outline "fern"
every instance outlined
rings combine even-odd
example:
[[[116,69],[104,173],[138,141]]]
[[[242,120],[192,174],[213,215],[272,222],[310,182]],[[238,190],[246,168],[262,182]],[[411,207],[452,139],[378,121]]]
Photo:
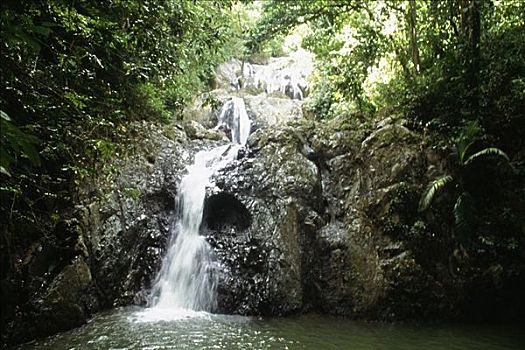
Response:
[[[419,212],[423,211],[427,209],[431,203],[436,193],[445,187],[449,183],[453,180],[452,176],[448,175],[436,179],[430,183],[425,190],[420,200],[419,205]]]
[[[506,153],[499,149],[499,148],[489,147],[491,148],[486,148],[472,155],[465,161],[464,165],[468,165],[470,164],[479,158],[484,157],[497,157],[506,160],[508,163],[510,160]]]

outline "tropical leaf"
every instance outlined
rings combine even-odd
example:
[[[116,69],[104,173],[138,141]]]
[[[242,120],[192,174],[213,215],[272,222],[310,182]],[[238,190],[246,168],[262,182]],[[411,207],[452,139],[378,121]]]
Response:
[[[2,110],[0,110],[0,118],[10,122],[11,120],[9,116]]]
[[[8,115],[4,112],[0,110],[0,126],[2,131],[1,135],[2,147],[0,151],[0,165],[4,168],[3,174],[9,173],[10,165],[15,162],[15,158],[19,155],[23,155],[29,159],[33,165],[40,166],[41,163],[39,154],[36,148],[40,141],[38,138],[21,130],[12,123]]]
[[[15,161],[11,155],[7,152],[5,148],[0,146],[0,166],[3,170],[1,172],[7,175],[9,175],[8,169],[9,171],[11,164]]]
[[[510,160],[506,153],[502,151],[502,150],[498,148],[490,147],[491,148],[486,148],[480,151],[475,153],[469,157],[468,158],[463,165],[467,165],[473,162],[479,158],[486,157],[495,157],[503,159],[509,162]]]
[[[423,211],[427,209],[431,203],[436,193],[443,189],[448,183],[452,182],[453,178],[449,175],[447,175],[436,179],[429,183],[422,196],[419,203],[419,212]]]
[[[453,212],[455,220],[455,223],[457,226],[461,226],[469,222],[472,217],[474,202],[472,196],[467,192],[463,192],[458,198],[454,206]]]
[[[7,169],[2,166],[0,166],[0,173],[4,174],[10,177],[11,175]]]

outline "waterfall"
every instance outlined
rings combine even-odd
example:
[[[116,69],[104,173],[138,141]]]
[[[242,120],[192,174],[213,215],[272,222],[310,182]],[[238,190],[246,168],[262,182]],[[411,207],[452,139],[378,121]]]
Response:
[[[303,100],[308,86],[307,78],[312,73],[313,67],[313,60],[311,54],[301,49],[287,57],[271,57],[267,65],[258,65],[246,63],[243,67],[241,74],[244,82],[242,88],[251,87],[264,90],[268,94],[276,92],[280,92],[292,99]]]
[[[181,180],[177,199],[178,207],[176,223],[172,229],[168,251],[163,261],[151,292],[150,301],[151,307],[140,314],[138,318],[146,321],[174,319],[195,316],[202,312],[213,311],[216,304],[216,294],[217,278],[215,261],[212,249],[199,231],[202,219],[206,188],[213,185],[211,178],[214,173],[225,166],[237,156],[239,149],[245,145],[250,131],[250,121],[247,115],[244,102],[242,98],[235,97],[225,103],[220,114],[218,126],[222,124],[227,125],[232,133],[232,143],[196,153],[194,164],[187,167],[187,173]]]
[[[225,103],[222,108],[218,120],[218,124],[216,128],[225,128],[231,131],[231,139],[233,143],[244,145],[246,142],[250,132],[250,127],[251,127],[249,118],[247,114],[245,104],[243,99],[239,97],[233,97]]]

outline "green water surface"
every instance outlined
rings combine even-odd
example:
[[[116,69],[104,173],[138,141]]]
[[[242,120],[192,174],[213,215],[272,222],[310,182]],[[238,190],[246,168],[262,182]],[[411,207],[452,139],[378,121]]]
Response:
[[[292,349],[347,349],[351,350],[462,349],[525,349],[525,328],[517,325],[419,325],[420,326],[359,322],[341,318],[313,315],[295,317],[266,319],[219,315],[209,315],[197,318],[187,318],[173,321],[137,322],[137,310],[128,308],[100,314],[95,317],[85,326],[44,339],[21,345],[19,349],[149,349]]]

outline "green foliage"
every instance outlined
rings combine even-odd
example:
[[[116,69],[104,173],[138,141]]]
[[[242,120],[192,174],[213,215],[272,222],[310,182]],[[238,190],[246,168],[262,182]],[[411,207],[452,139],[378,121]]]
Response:
[[[466,192],[462,192],[457,199],[453,209],[454,218],[459,241],[464,245],[468,244],[468,242],[472,239],[471,234],[475,224],[475,202],[473,198],[470,193]]]
[[[236,13],[231,12],[232,1],[149,0],[141,1],[23,1],[7,0],[2,3],[0,42],[0,73],[2,80],[0,91],[1,129],[0,174],[2,178],[0,214],[2,226],[11,232],[19,220],[33,224],[32,232],[43,230],[50,213],[69,209],[74,187],[84,177],[111,170],[106,165],[109,159],[125,156],[139,140],[130,140],[129,124],[137,121],[168,122],[179,117],[186,104],[200,91],[206,89],[217,64],[231,56],[231,47],[239,44],[233,35],[231,23]]]
[[[250,62],[254,64],[267,64],[271,57],[277,57],[284,56],[286,53],[284,49],[284,35],[276,35],[274,38],[263,43],[261,46],[257,47],[257,51],[251,53],[246,55],[246,59]]]
[[[140,197],[142,193],[140,189],[138,188],[130,187],[126,187],[122,189],[125,195],[134,200],[138,200]]]
[[[226,58],[236,58],[242,61],[250,60],[251,61],[257,60],[257,56],[264,56],[266,53],[266,49],[270,44],[269,43],[278,41],[274,38],[268,40],[268,44],[264,43],[264,49],[262,49],[256,54],[249,51],[247,46],[248,40],[248,33],[254,25],[256,20],[260,13],[260,2],[246,1],[233,2],[231,9],[232,15],[229,23],[228,32],[229,40],[225,44],[223,48]]]
[[[453,181],[453,177],[449,175],[445,175],[430,182],[424,192],[420,200],[419,206],[419,210],[422,211],[426,210],[430,205],[436,194],[440,191],[449,183]]]
[[[28,159],[33,166],[40,166],[40,158],[36,149],[40,139],[23,132],[13,124],[11,118],[4,112],[0,110],[0,128],[1,132],[0,161],[0,173],[11,177],[10,168],[16,164],[19,157]]]
[[[396,77],[393,84],[388,87],[389,103],[403,110],[416,127],[424,126],[440,132],[458,131],[467,120],[477,120],[489,134],[498,137],[497,143],[508,150],[515,150],[522,147],[524,119],[523,109],[516,106],[525,104],[524,89],[517,88],[525,72],[525,58],[521,53],[525,48],[525,29],[523,19],[524,3],[520,1],[508,1],[494,2],[482,0],[474,0],[461,2],[449,0],[432,2],[418,2],[417,20],[420,25],[417,28],[421,67],[421,72]]]
[[[510,160],[506,153],[497,148],[491,147],[485,148],[468,156],[472,147],[476,142],[477,140],[481,138],[482,130],[477,121],[471,121],[466,124],[456,143],[456,152],[459,163],[462,167],[468,166],[475,161],[481,158],[486,158],[490,157],[494,158],[498,158],[508,163]]]
[[[475,0],[447,0],[439,1],[405,0],[367,1],[323,0],[291,2],[272,0],[263,2],[261,19],[251,34],[249,47],[256,51],[268,40],[278,34],[285,33],[295,26],[306,23],[311,28],[302,45],[316,54],[317,71],[306,107],[320,118],[331,118],[343,115],[349,118],[357,111],[369,114],[385,109],[402,111],[413,128],[427,128],[443,133],[448,138],[458,133],[466,121],[477,120],[491,136],[497,137],[496,142],[509,150],[523,149],[525,122],[523,106],[525,102],[525,55],[525,26],[523,17],[525,2],[518,0],[501,1]]]
[[[459,190],[459,194],[454,205],[453,211],[458,239],[463,246],[468,245],[472,238],[472,232],[476,223],[476,215],[475,217],[476,203],[475,198],[473,197],[468,175],[470,169],[475,162],[483,159],[492,158],[502,161],[508,164],[510,160],[508,156],[500,149],[492,147],[484,148],[479,151],[472,153],[472,148],[481,137],[482,131],[477,122],[473,121],[466,124],[456,142],[455,153],[458,167],[455,173],[442,176],[430,182],[420,198],[419,207],[420,212],[427,210],[433,200],[440,191],[444,190],[447,185],[451,183],[455,183],[455,189]]]
[[[378,4],[368,1],[299,1],[292,4],[278,0],[263,2],[263,16],[253,33],[249,45],[254,50],[260,50],[261,45],[271,36],[287,32],[292,28],[302,23],[308,23],[311,32],[303,39],[302,46],[316,54],[318,71],[314,81],[314,89],[311,93],[311,98],[307,107],[319,117],[329,119],[341,113],[349,113],[360,111],[369,112],[375,109],[365,92],[363,85],[368,75],[368,68],[377,64],[386,43],[386,39],[381,30],[381,14],[373,14]]]
[[[316,55],[316,71],[310,83],[310,94],[303,107],[320,119],[348,119],[364,129],[371,125],[376,115],[401,114],[410,128],[430,136],[430,141],[446,147],[454,144],[455,158],[450,163],[450,172],[432,181],[426,188],[419,202],[419,211],[426,211],[439,193],[445,190],[453,194],[455,201],[453,211],[457,239],[464,247],[475,238],[482,238],[482,233],[473,231],[492,221],[500,208],[489,209],[491,200],[501,200],[515,216],[518,205],[510,205],[501,198],[517,189],[523,194],[523,181],[504,186],[499,181],[509,182],[512,167],[495,167],[497,163],[509,165],[511,160],[518,172],[523,172],[523,154],[525,135],[525,54],[525,24],[523,17],[525,2],[519,0],[499,1],[477,0],[405,0],[368,1],[320,0],[289,2],[275,0],[263,2],[263,15],[252,33],[250,48],[256,50],[264,41],[278,33],[286,33],[293,27],[305,24],[310,28],[301,45]],[[502,231],[514,232],[521,230],[507,223]],[[498,176],[506,172],[504,181]],[[510,157],[500,149],[508,150]],[[498,147],[481,147],[491,144]]]
[[[478,121],[473,121],[467,123],[459,137],[456,143],[456,151],[459,161],[461,165],[466,165],[466,157],[467,153],[476,140],[479,135],[481,131]]]
[[[499,158],[506,161],[506,162],[510,162],[510,160],[506,153],[501,150],[497,148],[491,147],[484,149],[469,156],[467,160],[465,160],[464,165],[468,165],[480,158],[492,157]]]

